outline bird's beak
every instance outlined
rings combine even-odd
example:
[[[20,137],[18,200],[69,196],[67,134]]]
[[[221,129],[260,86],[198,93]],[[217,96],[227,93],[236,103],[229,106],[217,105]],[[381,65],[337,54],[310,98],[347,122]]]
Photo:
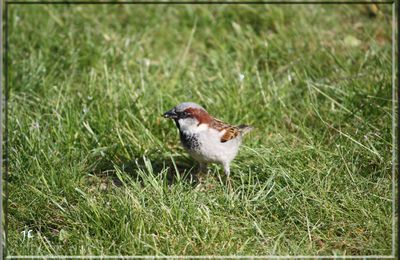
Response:
[[[178,117],[174,110],[171,110],[166,112],[162,115],[165,119],[166,118],[174,119],[178,118]]]

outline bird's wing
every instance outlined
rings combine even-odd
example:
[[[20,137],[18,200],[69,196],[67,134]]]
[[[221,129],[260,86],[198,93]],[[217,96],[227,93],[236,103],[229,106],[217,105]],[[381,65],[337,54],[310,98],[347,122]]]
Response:
[[[241,133],[241,129],[237,127],[233,126],[223,122],[223,121],[214,118],[211,122],[209,126],[210,127],[215,129],[221,132],[224,131],[225,131],[220,140],[223,143],[235,138]]]

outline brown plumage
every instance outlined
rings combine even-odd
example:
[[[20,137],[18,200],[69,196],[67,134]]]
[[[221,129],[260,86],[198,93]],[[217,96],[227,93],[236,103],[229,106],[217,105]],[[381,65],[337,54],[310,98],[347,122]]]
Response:
[[[221,138],[221,142],[225,142],[230,140],[238,136],[240,133],[239,129],[237,127],[227,124],[220,120],[213,118],[214,119],[210,122],[209,127],[215,129],[219,131],[225,131],[224,135]]]
[[[222,121],[211,116],[205,111],[201,109],[192,108],[188,108],[184,110],[184,111],[194,117],[199,121],[198,125],[203,124],[208,124],[210,128],[217,129],[215,130],[222,131],[226,130],[224,134],[221,138],[221,142],[223,143],[228,141],[236,137],[241,133],[243,133],[248,132],[245,130],[250,128],[250,127],[246,125],[234,126],[228,124]]]

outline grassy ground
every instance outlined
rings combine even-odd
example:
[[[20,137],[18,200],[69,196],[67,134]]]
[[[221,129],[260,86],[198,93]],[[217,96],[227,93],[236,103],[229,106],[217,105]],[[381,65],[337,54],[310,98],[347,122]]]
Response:
[[[362,5],[216,5],[212,6],[186,5],[175,6],[111,5],[28,6],[12,5],[10,9],[9,126],[10,149],[8,254],[13,255],[267,255],[388,255],[392,253],[392,207],[391,156],[392,147],[391,5],[381,5],[379,16],[371,17]],[[197,167],[180,146],[177,131],[173,123],[160,117],[166,110],[183,101],[193,101],[201,104],[220,119],[235,124],[251,124],[257,129],[246,137],[242,148],[232,167],[234,191],[230,193],[217,177],[223,173],[219,165],[209,167],[208,190],[198,192],[187,178]]]

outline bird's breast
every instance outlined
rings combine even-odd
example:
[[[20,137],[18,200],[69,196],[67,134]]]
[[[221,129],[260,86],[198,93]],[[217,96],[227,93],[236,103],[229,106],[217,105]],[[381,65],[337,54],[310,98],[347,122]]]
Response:
[[[195,133],[191,133],[180,131],[180,138],[183,146],[187,149],[192,150],[196,150],[200,149],[199,134]]]

